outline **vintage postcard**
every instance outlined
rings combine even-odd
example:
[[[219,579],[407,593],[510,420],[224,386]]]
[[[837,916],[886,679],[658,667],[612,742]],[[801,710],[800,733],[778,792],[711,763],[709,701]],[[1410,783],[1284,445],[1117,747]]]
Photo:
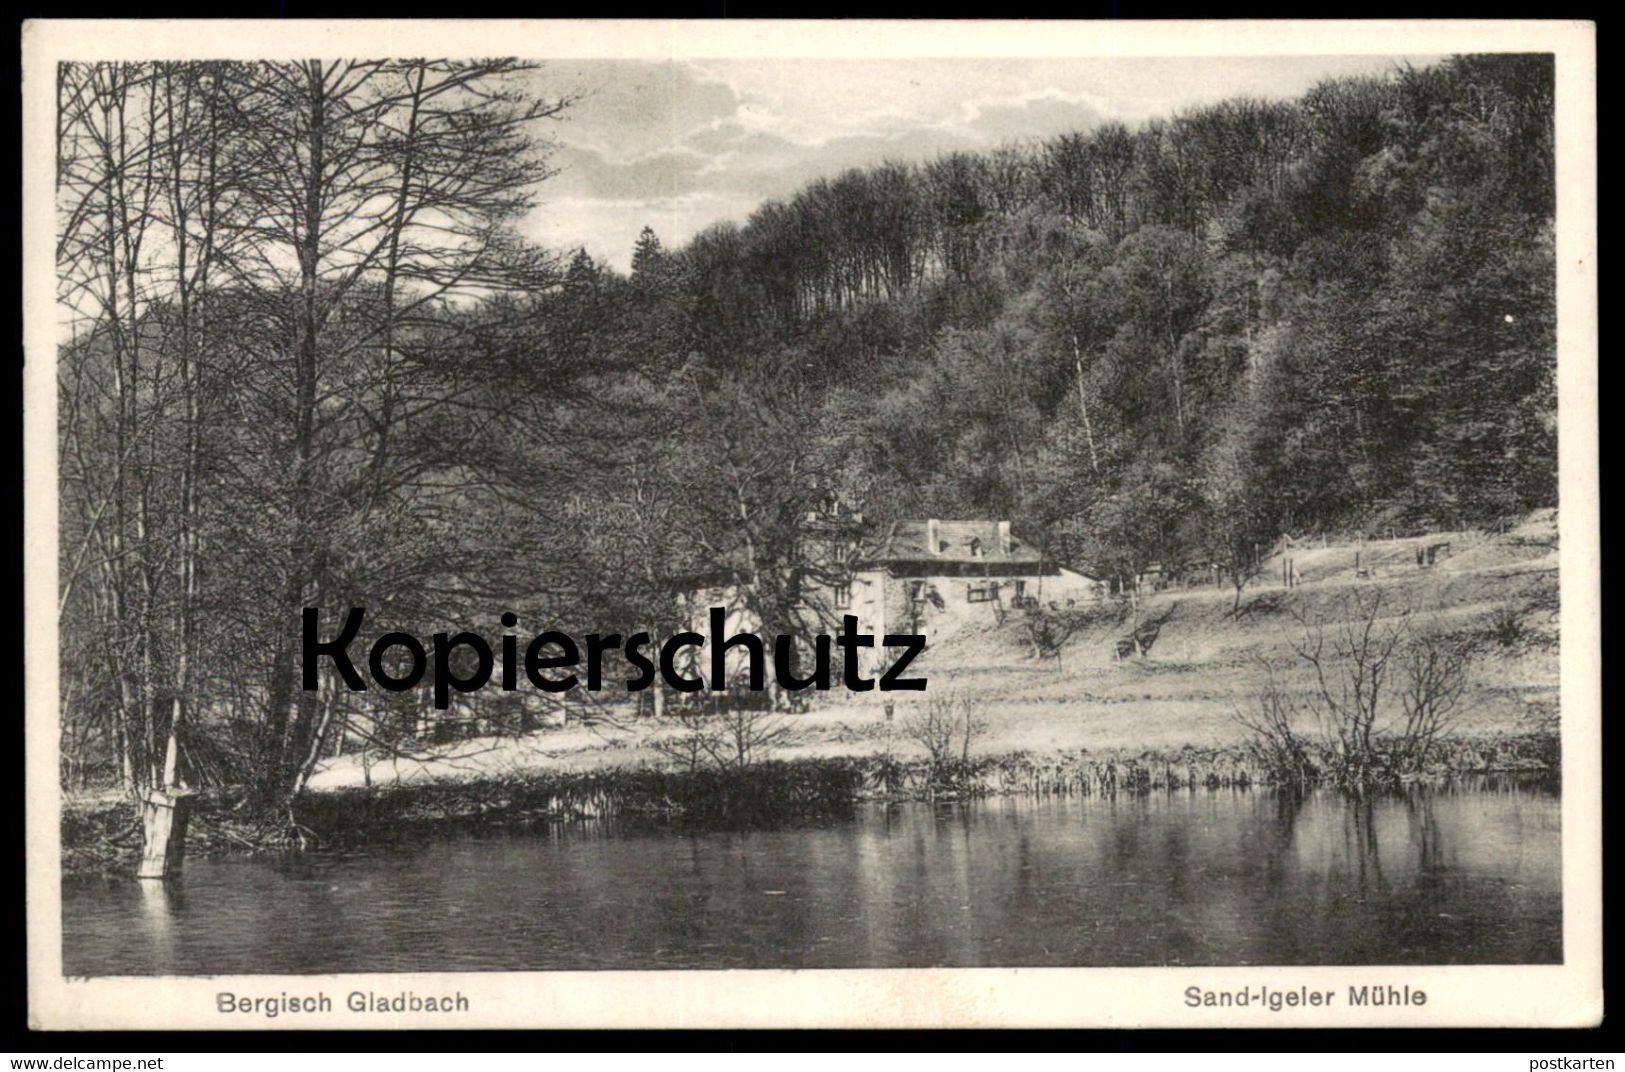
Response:
[[[1587,1026],[1602,1018],[1594,26],[1575,22],[39,22],[24,24],[25,443],[29,1000],[36,1028],[1227,1026]]]

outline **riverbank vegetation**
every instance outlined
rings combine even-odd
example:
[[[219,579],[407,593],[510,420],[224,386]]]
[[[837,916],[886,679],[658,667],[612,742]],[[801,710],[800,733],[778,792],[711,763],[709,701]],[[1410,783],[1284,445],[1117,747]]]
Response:
[[[1487,542],[1557,501],[1551,57],[1473,56],[1321,85],[1297,101],[1228,100],[1131,129],[1110,123],[1040,143],[845,172],[672,249],[646,231],[627,273],[520,237],[548,168],[547,122],[568,112],[570,87],[518,62],[66,64],[60,74],[59,295],[74,321],[60,353],[62,785],[77,794],[184,785],[233,800],[229,813],[278,844],[323,837],[323,776],[435,762],[467,739],[493,754],[566,726],[592,735],[643,790],[737,779],[747,797],[802,760],[793,737],[849,715],[701,713],[660,692],[633,707],[481,695],[440,717],[424,695],[301,689],[296,661],[301,609],[368,607],[367,635],[491,629],[506,609],[532,631],[671,634],[692,577],[728,577],[766,634],[799,634],[801,593],[845,568],[813,548],[802,521],[834,495],[877,524],[911,516],[1004,518],[1048,560],[1108,578],[1158,569],[1170,592],[1098,611],[1121,621],[1019,619],[934,641],[937,672],[956,667],[957,713],[850,714],[863,766],[894,745],[895,784],[980,785],[991,752],[1157,754],[1247,748],[1233,716],[1260,703],[1250,648],[1284,598],[1306,604],[1358,583],[1396,583],[1367,542],[1447,529]],[[1503,584],[1511,608],[1495,628],[1555,710],[1544,604],[1556,573],[1534,565],[1495,581],[1469,562],[1431,581],[1447,633],[1478,585]],[[1437,763],[1443,721],[1471,709],[1452,741],[1517,736],[1525,706],[1504,666],[1476,659],[1453,712],[1436,682],[1394,778]],[[1350,657],[1328,633],[1321,660],[1330,692],[1302,692],[1313,660],[1277,651],[1287,710],[1261,712],[1261,748],[1301,746],[1303,704],[1324,716]],[[1114,664],[1107,645],[1158,614],[1154,655]],[[1279,593],[1266,584],[1286,546],[1311,583]],[[1377,741],[1382,721],[1357,702],[1353,736]],[[842,796],[818,773],[807,799]],[[1411,656],[1397,648],[1382,656],[1385,677]],[[1431,672],[1456,677],[1446,648]]]
[[[1501,534],[1457,539],[1459,554],[1427,573],[1408,565],[1355,577],[1353,548],[1332,546],[1297,552],[1309,579],[1295,586],[1249,589],[1238,612],[1225,589],[1170,589],[1144,598],[1145,616],[1162,623],[1157,642],[1145,657],[1119,662],[1111,643],[1133,624],[1132,609],[1109,603],[1076,612],[1061,651],[1034,654],[1023,622],[980,615],[949,624],[921,659],[934,684],[924,697],[900,704],[828,704],[793,714],[721,703],[672,708],[658,718],[623,704],[503,736],[393,743],[324,758],[291,811],[267,817],[243,787],[209,788],[198,799],[189,843],[194,854],[324,849],[461,831],[613,816],[669,823],[729,824],[818,819],[868,800],[955,800],[990,795],[1102,795],[1242,788],[1293,793],[1325,785],[1368,796],[1491,773],[1517,773],[1554,788],[1562,777],[1558,736],[1555,529],[1548,514]],[[74,870],[125,866],[140,847],[135,807],[116,793],[67,799],[61,835]],[[1361,561],[1411,563],[1410,547],[1400,541],[1382,548],[1367,545]],[[1352,721],[1328,722],[1327,692]]]
[[[1430,573],[1339,579],[1353,551],[1330,546],[1302,556],[1311,579],[1295,587],[1248,591],[1238,614],[1224,589],[1164,591],[1144,600],[1147,614],[1164,625],[1146,657],[1120,663],[1109,649],[1132,615],[1110,604],[1080,612],[1061,653],[1035,656],[1020,621],[967,620],[923,656],[938,685],[913,704],[820,707],[792,715],[745,707],[674,710],[659,718],[623,709],[511,736],[374,749],[325,759],[288,814],[266,816],[243,788],[207,789],[196,801],[188,851],[195,855],[298,851],[347,851],[438,836],[602,819],[676,826],[729,827],[838,819],[863,802],[968,800],[988,796],[1130,797],[1151,793],[1256,791],[1295,795],[1324,786],[1364,796],[1468,785],[1481,775],[1509,775],[1556,790],[1561,779],[1556,697],[1556,579],[1550,518],[1536,518],[1508,533],[1464,541],[1458,557]],[[126,868],[141,844],[135,807],[115,793],[67,800],[61,833],[70,871]],[[1343,705],[1346,681],[1351,724],[1327,723],[1324,693]],[[1397,562],[1412,557],[1402,543],[1387,552]],[[1433,682],[1448,686],[1426,704]]]
[[[1298,618],[1302,634],[1291,642],[1291,654],[1309,670],[1314,684],[1306,712],[1274,679],[1275,667],[1266,662],[1260,666],[1263,686],[1254,709],[1236,716],[1249,735],[1251,750],[1269,766],[1277,782],[1309,786],[1324,781],[1360,793],[1423,776],[1443,737],[1455,727],[1458,705],[1467,686],[1471,649],[1461,640],[1416,631],[1409,608],[1385,617],[1381,589],[1351,595],[1330,627],[1326,623]],[[1498,615],[1488,626],[1494,636],[1504,635],[1504,617]]]
[[[608,767],[587,771],[550,771],[304,794],[294,808],[292,822],[258,813],[242,793],[205,792],[195,805],[187,849],[192,856],[363,850],[455,834],[527,829],[551,823],[608,820],[655,823],[670,828],[748,828],[839,819],[861,804],[912,801],[949,802],[997,796],[1133,797],[1153,793],[1239,791],[1302,793],[1304,782],[1282,783],[1276,766],[1248,746],[1220,750],[978,755],[941,761],[883,751],[862,756],[765,761],[745,768]],[[1555,752],[1551,738],[1535,734],[1454,740],[1432,754],[1421,783],[1437,787],[1472,784],[1477,775],[1515,775],[1526,784],[1556,789]],[[65,872],[125,871],[140,852],[141,824],[128,799],[68,802],[62,824]]]

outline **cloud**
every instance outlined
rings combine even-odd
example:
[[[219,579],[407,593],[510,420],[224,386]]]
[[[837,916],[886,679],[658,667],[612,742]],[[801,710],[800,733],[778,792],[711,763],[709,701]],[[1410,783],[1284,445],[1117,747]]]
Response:
[[[672,148],[687,135],[738,113],[741,102],[730,88],[720,83],[702,80],[699,73],[686,64],[619,61],[548,63],[536,77],[548,93],[569,92],[579,95],[556,132],[561,143],[598,152],[608,159],[627,160]]]
[[[1109,105],[1092,94],[1065,92],[1052,86],[1040,91],[1014,97],[967,101],[962,127],[988,140],[999,142],[1051,136],[1072,131],[1089,129],[1114,116]]]
[[[625,161],[617,161],[592,148],[564,145],[552,159],[559,172],[546,192],[552,195],[579,198],[591,197],[610,201],[675,195],[696,189],[695,180],[711,160],[708,156],[678,146]]]

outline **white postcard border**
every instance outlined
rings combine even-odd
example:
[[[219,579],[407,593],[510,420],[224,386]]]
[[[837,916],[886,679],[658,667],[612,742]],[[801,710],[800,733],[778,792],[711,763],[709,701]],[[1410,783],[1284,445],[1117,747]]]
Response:
[[[1585,1026],[1601,1020],[1600,572],[1597,374],[1595,28],[1591,23],[1462,21],[1062,23],[981,22],[333,21],[45,21],[24,26],[24,426],[26,749],[30,1024],[43,1029],[119,1029],[613,1027],[995,1027]],[[1389,54],[1552,51],[1556,54],[1561,650],[1564,963],[1560,966],[1148,968],[573,972],[65,979],[61,972],[57,689],[57,528],[53,152],[54,66],[61,59],[266,57],[291,55],[501,55],[659,59],[741,56],[827,58]],[[1206,1010],[1185,1005],[1183,991],[1192,985],[1207,989],[1306,987],[1345,994],[1349,986],[1396,986],[1427,992],[1427,1004],[1377,1008],[1347,1006]],[[467,995],[467,1013],[350,1013],[345,1002],[351,992],[402,993]],[[218,994],[329,994],[335,1011],[266,1017],[219,1012]]]

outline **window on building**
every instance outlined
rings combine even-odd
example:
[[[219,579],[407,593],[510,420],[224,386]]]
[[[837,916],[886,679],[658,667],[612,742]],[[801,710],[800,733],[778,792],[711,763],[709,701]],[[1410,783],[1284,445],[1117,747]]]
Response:
[[[981,541],[977,538],[973,538],[970,543],[970,552],[972,557],[979,558],[983,556],[983,549]]]
[[[1014,581],[1014,593],[1017,600],[1024,599],[1026,594],[1026,581],[1018,579]]]
[[[992,601],[998,599],[998,586],[996,582],[973,582],[967,585],[967,601],[972,603]]]
[[[836,585],[833,589],[833,600],[835,609],[845,609],[850,607],[851,603],[851,590],[850,585]]]
[[[924,585],[926,583],[922,580],[909,581],[909,597],[911,601],[921,601],[924,597]]]

